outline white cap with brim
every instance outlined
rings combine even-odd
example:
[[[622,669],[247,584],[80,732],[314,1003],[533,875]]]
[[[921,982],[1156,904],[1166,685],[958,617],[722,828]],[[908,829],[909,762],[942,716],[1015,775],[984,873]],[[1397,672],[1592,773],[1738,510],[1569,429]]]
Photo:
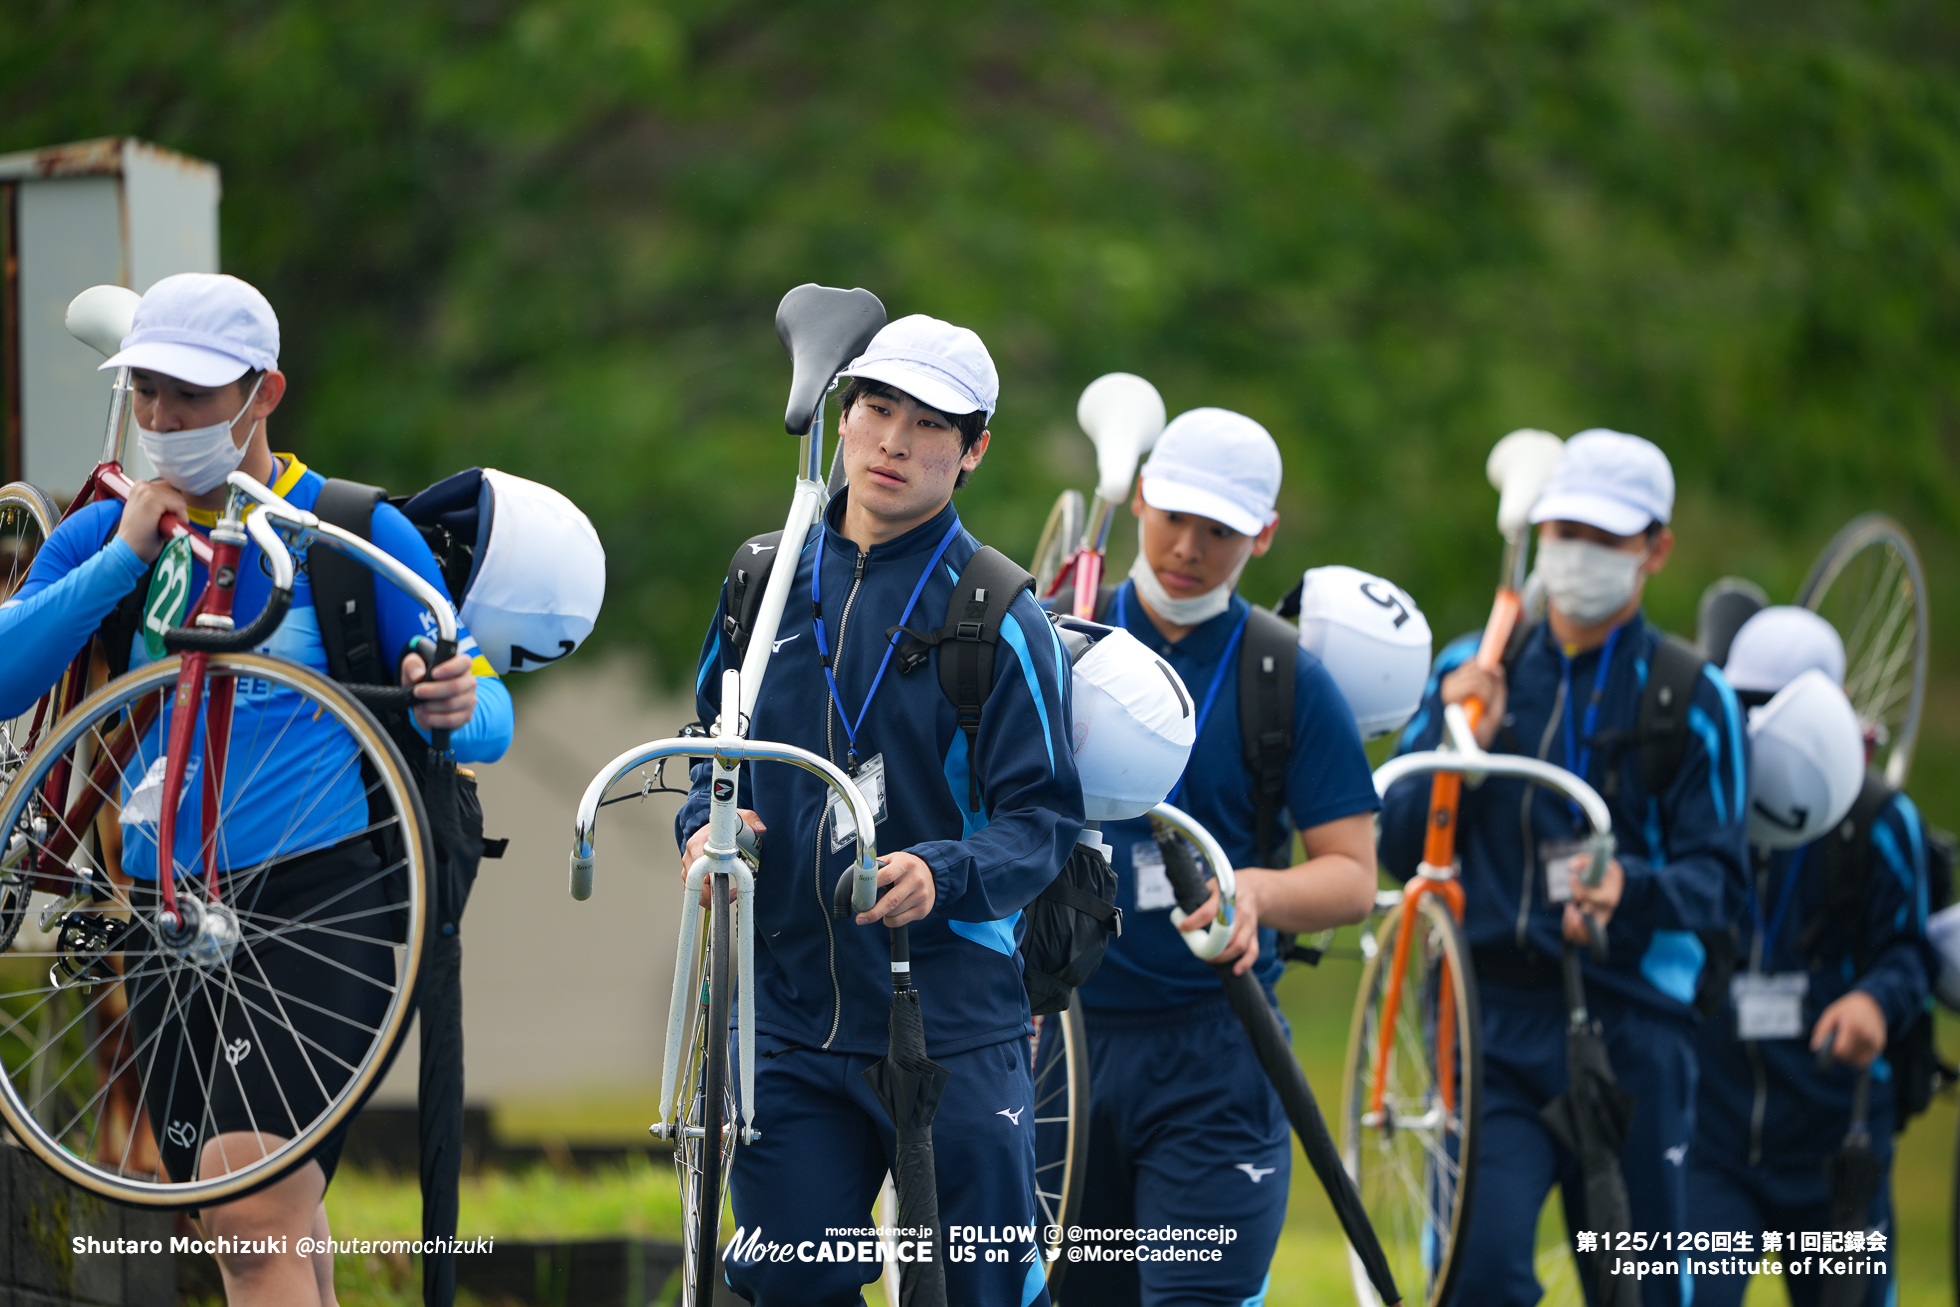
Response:
[[[952,417],[983,410],[991,418],[998,399],[998,373],[984,344],[975,332],[919,313],[890,322],[876,334],[864,353],[844,368],[841,375],[883,382],[910,395],[921,404]]]
[[[1245,535],[1256,535],[1272,522],[1282,469],[1278,446],[1263,426],[1249,417],[1219,408],[1198,408],[1180,415],[1164,428],[1140,474],[1143,502],[1163,512],[1189,513],[1209,518]]]
[[[220,386],[236,380],[247,371],[277,368],[280,336],[277,319],[266,297],[244,281],[223,274],[187,273],[163,278],[146,292],[136,307],[130,333],[123,338],[121,350],[101,365],[101,369],[132,367],[161,373],[199,386]]]
[[[1605,429],[1591,429],[1572,436],[1528,518],[1533,525],[1550,521],[1577,521],[1621,537],[1637,535],[1654,522],[1670,521],[1675,489],[1671,466],[1659,448],[1643,438]]]
[[[1760,611],[1743,624],[1732,641],[1724,672],[1732,687],[1741,692],[1776,694],[1807,670],[1819,670],[1840,686],[1845,676],[1846,657],[1841,637],[1829,621],[1811,610],[1793,606],[1771,606]]]

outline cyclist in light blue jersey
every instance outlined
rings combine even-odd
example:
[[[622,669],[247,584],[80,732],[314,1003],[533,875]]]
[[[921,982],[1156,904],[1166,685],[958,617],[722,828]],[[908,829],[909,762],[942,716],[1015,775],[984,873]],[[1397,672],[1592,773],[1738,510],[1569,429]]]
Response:
[[[95,502],[63,521],[45,542],[21,588],[0,609],[0,715],[28,711],[98,631],[116,632],[104,651],[114,671],[160,657],[161,646],[115,619],[133,590],[147,593],[166,540],[159,519],[173,512],[203,535],[225,505],[227,474],[241,469],[302,510],[312,508],[325,481],[293,455],[272,453],[267,425],[285,394],[276,315],[259,291],[228,275],[182,274],[159,281],[142,299],[122,351],[105,366],[131,368],[139,443],[162,477],[135,484],[128,502]],[[325,1051],[359,1031],[379,991],[353,974],[372,964],[358,925],[382,877],[353,739],[329,718],[291,721],[293,692],[239,680],[216,844],[220,872],[282,860],[252,891],[258,911],[314,911],[321,895],[330,893],[345,927],[347,961],[323,956],[296,962],[319,1010],[290,1017],[299,1038]],[[331,1258],[304,1259],[292,1251],[301,1237],[328,1233],[323,1197],[343,1142],[344,1128],[328,1136],[305,1166],[254,1195],[202,1212],[208,1233],[234,1239],[285,1238],[286,1253],[219,1255],[230,1303],[332,1304]],[[430,675],[409,642],[434,630],[430,618],[410,596],[379,580],[375,586],[382,660],[421,701],[411,717],[419,733],[448,728],[459,761],[494,761],[508,748],[513,722],[509,694],[460,627],[457,652]],[[142,743],[118,794],[122,873],[135,882],[154,882],[166,711]],[[256,1142],[251,1090],[219,1085],[195,1112],[196,1134],[159,1139],[162,1164],[173,1179],[223,1172],[224,1141],[241,1135]],[[260,650],[328,674],[328,663],[303,566],[289,613]],[[384,502],[373,513],[372,539],[441,590],[444,582],[427,544],[399,512]],[[255,544],[247,544],[240,561],[234,608],[242,626],[261,610],[271,589],[270,570]],[[131,1018],[145,1040],[169,1032],[168,1005],[132,981]],[[180,802],[176,846],[181,861],[198,862],[201,803]],[[203,592],[204,566],[191,564],[185,598]],[[187,621],[180,609],[162,614],[171,625]],[[278,723],[276,730],[254,731],[259,720]]]

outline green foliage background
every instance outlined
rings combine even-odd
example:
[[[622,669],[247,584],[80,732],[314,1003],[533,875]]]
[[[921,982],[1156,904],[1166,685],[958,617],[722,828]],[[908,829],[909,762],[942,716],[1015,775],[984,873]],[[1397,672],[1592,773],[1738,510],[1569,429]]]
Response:
[[[1954,562],[1960,526],[1955,370],[1960,290],[1960,14],[1935,3],[1613,5],[1599,0],[1255,0],[938,6],[736,0],[289,0],[285,3],[20,0],[0,8],[0,149],[131,132],[223,166],[223,264],[266,290],[282,315],[292,389],[279,440],[331,471],[411,488],[459,466],[486,462],[560,485],[592,514],[611,557],[601,643],[648,648],[667,683],[686,676],[729,548],[781,519],[794,456],[779,424],[788,369],[770,326],[777,297],[801,281],[874,288],[894,315],[923,310],[979,329],[1004,377],[993,452],[961,503],[978,535],[1025,555],[1057,489],[1089,481],[1089,448],[1071,422],[1079,387],[1111,368],[1151,376],[1173,409],[1224,403],[1264,420],[1287,456],[1279,546],[1246,574],[1254,595],[1277,594],[1305,563],[1344,561],[1395,576],[1423,602],[1441,638],[1482,620],[1497,556],[1482,456],[1505,430],[1608,425],[1650,436],[1671,454],[1681,487],[1677,560],[1653,590],[1655,615],[1686,630],[1703,583],[1739,571],[1787,597],[1829,533],[1856,510],[1892,510],[1919,534],[1933,579],[1938,675],[1918,782],[1937,815],[1954,812]]]

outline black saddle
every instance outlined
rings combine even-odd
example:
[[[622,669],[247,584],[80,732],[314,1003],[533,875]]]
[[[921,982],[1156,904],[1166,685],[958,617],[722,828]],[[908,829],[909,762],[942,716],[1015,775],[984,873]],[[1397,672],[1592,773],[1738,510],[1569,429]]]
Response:
[[[776,332],[793,359],[793,378],[785,419],[786,431],[801,436],[809,430],[823,396],[840,369],[860,354],[887,321],[886,309],[874,294],[861,288],[845,290],[809,283],[790,290],[780,303],[776,317]]]

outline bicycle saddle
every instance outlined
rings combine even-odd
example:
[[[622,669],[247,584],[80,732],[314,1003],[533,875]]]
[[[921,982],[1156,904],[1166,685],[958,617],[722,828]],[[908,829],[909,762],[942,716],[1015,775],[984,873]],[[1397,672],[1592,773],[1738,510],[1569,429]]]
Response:
[[[117,285],[99,285],[84,290],[72,300],[65,313],[65,325],[71,335],[107,357],[114,356],[121,348],[122,339],[129,334],[135,309],[141,297],[135,292]]]
[[[807,433],[826,390],[841,368],[860,355],[887,319],[885,308],[875,295],[861,288],[845,290],[809,283],[790,290],[780,303],[776,317],[776,332],[793,359],[793,376],[784,427],[792,436]]]
[[[1077,409],[1078,422],[1097,450],[1098,493],[1106,503],[1119,503],[1126,500],[1138,460],[1153,447],[1166,422],[1166,409],[1158,391],[1150,382],[1133,374],[1117,372],[1099,377],[1083,390]]]

